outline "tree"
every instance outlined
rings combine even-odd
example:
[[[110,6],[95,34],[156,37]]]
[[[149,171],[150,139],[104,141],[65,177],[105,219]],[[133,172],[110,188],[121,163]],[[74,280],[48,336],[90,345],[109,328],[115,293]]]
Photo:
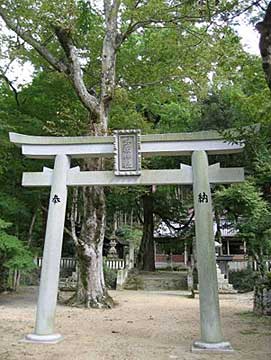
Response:
[[[92,91],[88,90],[81,70],[80,57],[72,36],[78,35],[74,18],[87,22],[95,17],[91,9],[84,2],[80,2],[77,10],[75,3],[69,2],[65,3],[57,2],[51,5],[46,2],[28,4],[28,12],[22,2],[15,4],[11,1],[7,4],[1,4],[0,14],[7,26],[41,55],[43,59],[47,61],[50,67],[66,76],[73,86],[78,97],[89,114],[89,132],[93,135],[106,135],[108,123],[108,115],[115,84],[115,72],[116,50],[120,44],[117,35],[117,20],[120,1],[110,2],[106,1],[104,5],[105,19],[105,34],[103,42],[101,58],[101,66],[102,70],[100,92],[99,97],[94,95]],[[77,241],[81,279],[81,301],[87,306],[98,306],[107,305],[108,295],[105,288],[102,266],[102,246],[104,233],[105,211],[105,200],[102,188],[85,187],[83,191],[84,205],[84,219],[81,232],[81,238]],[[84,169],[99,170],[102,166],[102,160],[85,160]],[[57,41],[58,49],[49,42],[53,36],[54,45]],[[47,23],[41,20],[44,15]],[[50,44],[44,45],[44,41]],[[10,10],[14,11],[12,16]]]
[[[270,211],[268,203],[262,198],[262,195],[254,184],[248,181],[241,184],[228,187],[223,187],[215,193],[214,202],[216,208],[220,214],[225,216],[231,224],[239,230],[240,236],[245,236],[248,240],[248,246],[249,250],[256,260],[261,265],[263,261],[264,252],[269,252],[271,243],[269,237],[264,235],[270,233]]]
[[[271,218],[271,212],[270,205],[266,201],[253,183],[247,181],[242,184],[224,188],[216,192],[214,199],[214,203],[216,208],[234,227],[238,229],[238,236],[246,241],[249,253],[257,263],[258,267],[258,273],[254,295],[254,311],[261,314],[265,313],[265,307],[268,307],[268,300],[266,303],[263,294],[265,289],[270,290],[271,286],[270,281],[270,274],[267,269],[265,261],[271,254],[271,228],[270,224]]]
[[[271,35],[271,3],[270,1],[267,7],[263,21],[257,23],[255,28],[259,31],[260,35],[260,39],[259,46],[262,59],[262,64],[266,79],[268,85],[271,91]]]
[[[76,127],[81,125],[85,116],[85,112],[78,108],[78,103],[71,88],[61,75],[54,73],[47,74],[43,72],[34,78],[32,84],[23,88],[18,93],[16,102],[13,92],[9,90],[7,85],[3,83],[0,88],[0,130],[1,145],[0,150],[1,157],[0,164],[0,183],[1,187],[0,200],[0,210],[2,218],[13,224],[8,231],[29,245],[35,255],[41,255],[46,222],[48,201],[48,189],[41,189],[25,188],[22,192],[21,183],[22,171],[39,171],[42,164],[38,161],[34,162],[27,159],[22,159],[19,149],[13,146],[8,140],[8,131],[23,132],[39,135],[43,132],[49,135],[67,131],[76,133]],[[52,161],[45,161],[42,165],[52,167]],[[77,121],[70,125],[70,118],[76,116]],[[65,128],[61,121],[59,113],[65,118]]]
[[[271,3],[270,1],[264,13],[264,17],[263,21],[257,23],[256,26],[257,29],[260,33],[260,39],[259,46],[262,59],[262,64],[263,70],[265,77],[266,83],[271,91],[271,29]],[[271,196],[270,195],[270,156],[270,119],[268,119],[267,136],[265,149],[258,155],[257,168],[258,176],[255,180],[259,186],[261,186],[265,196],[270,203]],[[270,105],[270,98],[269,103]],[[270,97],[270,91],[269,94]]]

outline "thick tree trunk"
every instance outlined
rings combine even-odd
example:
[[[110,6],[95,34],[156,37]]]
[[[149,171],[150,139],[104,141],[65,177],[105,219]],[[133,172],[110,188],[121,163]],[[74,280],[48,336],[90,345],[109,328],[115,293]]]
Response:
[[[113,302],[106,289],[105,286],[103,270],[103,261],[102,257],[105,228],[105,197],[103,188],[96,186],[87,186],[83,188],[83,216],[81,233],[77,243],[77,251],[80,275],[80,283],[78,287],[77,300],[78,301],[88,307],[95,307],[99,308],[104,307],[111,307]],[[102,165],[101,160],[93,159],[85,162],[84,170],[100,170]]]
[[[104,279],[102,254],[105,229],[105,196],[103,187],[83,187],[83,206],[84,206],[81,232],[78,244],[78,254],[80,273],[80,283],[77,296],[87,307],[110,307],[114,304],[106,289]],[[104,5],[106,31],[103,43],[102,56],[101,92],[100,96],[98,110],[95,106],[95,111],[93,111],[93,104],[89,105],[90,113],[89,123],[90,125],[90,134],[97,136],[106,135],[107,131],[109,111],[115,85],[116,42],[117,36],[117,25],[118,9],[120,5],[120,1],[116,0],[112,2],[105,0]],[[103,170],[103,163],[101,159],[85,160],[84,170],[89,171],[96,171]]]
[[[259,31],[260,35],[260,39],[259,46],[262,59],[262,64],[266,79],[268,85],[271,91],[271,2],[270,2],[266,10],[265,16],[263,20],[263,21],[257,23],[255,28]]]
[[[78,261],[79,265],[80,280],[76,295],[77,302],[84,304],[86,307],[107,308],[113,306],[113,301],[106,290],[103,269],[103,246],[105,231],[105,219],[106,213],[105,196],[103,187],[95,186],[85,186],[83,189],[83,204],[82,225],[80,237],[76,240]],[[93,114],[90,113],[90,131],[91,135],[98,136],[103,135],[107,132],[103,122]],[[103,170],[103,160],[100,158],[85,158],[82,171],[98,171]]]
[[[143,196],[143,209],[144,217],[143,234],[142,238],[139,252],[138,257],[138,269],[146,271],[155,271],[154,245],[153,232],[154,228],[153,215],[153,199],[152,192]]]

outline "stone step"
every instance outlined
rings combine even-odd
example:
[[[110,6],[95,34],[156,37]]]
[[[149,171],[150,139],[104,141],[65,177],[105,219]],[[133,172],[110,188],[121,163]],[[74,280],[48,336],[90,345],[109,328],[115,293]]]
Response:
[[[130,274],[125,284],[124,288],[129,289],[140,290],[138,289],[149,291],[174,290],[187,290],[187,271],[171,272],[164,272],[156,272],[146,273],[148,272],[134,274]]]

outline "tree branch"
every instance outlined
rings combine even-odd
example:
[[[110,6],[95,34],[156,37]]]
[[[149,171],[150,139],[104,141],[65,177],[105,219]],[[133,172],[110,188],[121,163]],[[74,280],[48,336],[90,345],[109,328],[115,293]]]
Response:
[[[119,38],[120,43],[122,43],[133,33],[141,27],[144,28],[149,27],[152,25],[162,24],[164,28],[168,24],[175,24],[181,25],[180,21],[189,21],[190,23],[203,22],[211,22],[211,19],[214,18],[220,14],[222,15],[222,20],[227,21],[231,21],[249,10],[255,6],[259,6],[262,0],[258,0],[254,1],[246,7],[244,9],[238,10],[229,18],[226,14],[220,10],[216,10],[212,11],[209,1],[207,0],[205,4],[207,8],[207,16],[202,13],[198,16],[183,15],[171,16],[169,18],[169,13],[173,11],[177,12],[180,7],[180,4],[175,5],[171,6],[164,10],[164,13],[157,14],[157,18],[142,20],[134,22],[132,18],[130,23],[125,31],[121,34]],[[138,4],[136,2],[135,10]]]
[[[183,78],[183,76],[179,75],[171,75],[173,76],[168,76],[157,80],[155,81],[143,83],[131,84],[124,84],[122,81],[122,86],[128,88],[142,88],[154,86],[159,86],[157,85],[163,86],[167,84],[168,82],[176,80],[182,80]]]
[[[163,27],[169,24],[176,24],[181,20],[198,21],[203,18],[200,17],[184,16],[178,16],[174,17],[170,18],[172,19],[166,20],[161,18],[159,19],[151,19],[139,21],[134,23],[130,23],[128,27],[125,32],[124,32],[119,36],[119,40],[120,44],[124,42],[129,36],[141,27],[144,28],[151,25],[163,24]]]
[[[154,211],[154,213],[160,217],[162,221],[166,223],[167,226],[171,228],[175,231],[181,231],[185,229],[190,225],[193,220],[194,216],[194,210],[192,213],[189,219],[182,225],[177,227],[173,225],[172,224],[170,219],[163,216],[160,212]]]
[[[8,28],[15,32],[17,35],[34,48],[54,69],[67,75],[71,81],[74,88],[82,104],[90,111],[96,114],[99,114],[99,103],[97,99],[89,93],[84,83],[79,58],[75,47],[71,39],[69,31],[58,26],[54,26],[55,33],[66,55],[69,62],[67,66],[63,61],[57,59],[50,53],[46,47],[34,39],[28,32],[22,31],[19,25],[10,19],[8,17],[3,8],[0,7],[0,15],[6,24]]]
[[[29,33],[30,32],[25,32],[21,29],[19,25],[14,22],[11,19],[10,20],[2,7],[0,7],[0,15],[3,20],[8,28],[13,31],[21,38],[30,45],[49,63],[56,71],[61,72],[67,73],[68,70],[66,65],[62,62],[57,59],[50,53],[46,47],[42,45],[32,37]]]
[[[256,6],[261,7],[260,4],[261,1],[262,3],[262,0],[258,0],[254,1],[249,5],[241,10],[236,11],[231,17],[226,19],[227,21],[231,21],[237,17],[238,17],[246,12]]]
[[[100,108],[100,119],[103,125],[104,130],[107,131],[109,111],[110,106],[114,93],[116,78],[115,74],[116,68],[116,50],[120,44],[118,41],[119,34],[118,33],[118,16],[121,0],[104,0],[105,30],[105,34],[103,42],[102,53],[102,70],[101,85]]]
[[[82,72],[78,54],[77,55],[77,50],[73,43],[69,30],[62,28],[58,26],[54,26],[55,33],[65,53],[68,60],[68,75],[79,98],[82,104],[90,111],[96,113],[94,114],[99,114],[99,105],[98,101],[95,96],[91,95],[88,91],[84,82],[83,77],[83,72]]]
[[[9,80],[7,76],[5,74],[1,74],[0,72],[0,78],[2,78],[7,84],[10,88],[14,94],[15,100],[18,107],[20,107],[19,94],[17,90],[14,86],[11,80]]]

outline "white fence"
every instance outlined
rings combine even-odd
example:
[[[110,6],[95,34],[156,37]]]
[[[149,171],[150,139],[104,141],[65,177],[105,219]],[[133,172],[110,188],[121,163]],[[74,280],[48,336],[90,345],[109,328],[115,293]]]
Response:
[[[105,262],[107,268],[116,270],[120,270],[125,268],[126,266],[125,260],[123,259],[106,259]],[[74,258],[61,258],[60,267],[62,269],[75,269],[76,267],[76,259]],[[35,264],[40,268],[42,267],[43,258],[42,257],[38,257],[34,259]]]
[[[61,258],[60,267],[62,269],[75,269],[76,267],[76,259],[74,258]],[[43,259],[42,257],[38,257],[34,259],[34,263],[40,268],[42,267]]]
[[[125,265],[125,260],[121,259],[113,259],[115,260],[111,259],[112,260],[106,259],[105,263],[106,263],[107,268],[116,270],[120,270],[124,269],[126,264]]]
[[[266,269],[269,271],[271,271],[271,260],[266,260],[265,263]],[[256,261],[253,261],[252,265],[252,269],[255,271],[259,270],[258,269],[258,266]]]
[[[258,270],[257,262],[255,261],[250,262],[248,261],[230,261],[228,262],[229,270],[232,271],[238,271],[243,270],[247,268],[249,264],[251,265],[253,270],[256,271]],[[126,268],[126,263],[124,259],[106,259],[105,262],[107,268],[115,270],[122,270]],[[61,258],[60,268],[63,269],[75,269],[76,267],[76,259],[74,258]],[[40,268],[41,268],[43,259],[42,257],[38,257],[34,259],[35,264]],[[265,261],[266,269],[271,272],[271,260],[267,260]]]
[[[228,262],[229,270],[232,271],[238,271],[246,269],[250,266],[252,267],[253,271],[259,271],[258,266],[256,261],[230,261]],[[265,263],[266,269],[269,271],[271,271],[271,260],[266,260]]]
[[[229,261],[228,263],[228,267],[229,271],[233,271],[235,272],[247,269],[249,262],[247,261]]]

